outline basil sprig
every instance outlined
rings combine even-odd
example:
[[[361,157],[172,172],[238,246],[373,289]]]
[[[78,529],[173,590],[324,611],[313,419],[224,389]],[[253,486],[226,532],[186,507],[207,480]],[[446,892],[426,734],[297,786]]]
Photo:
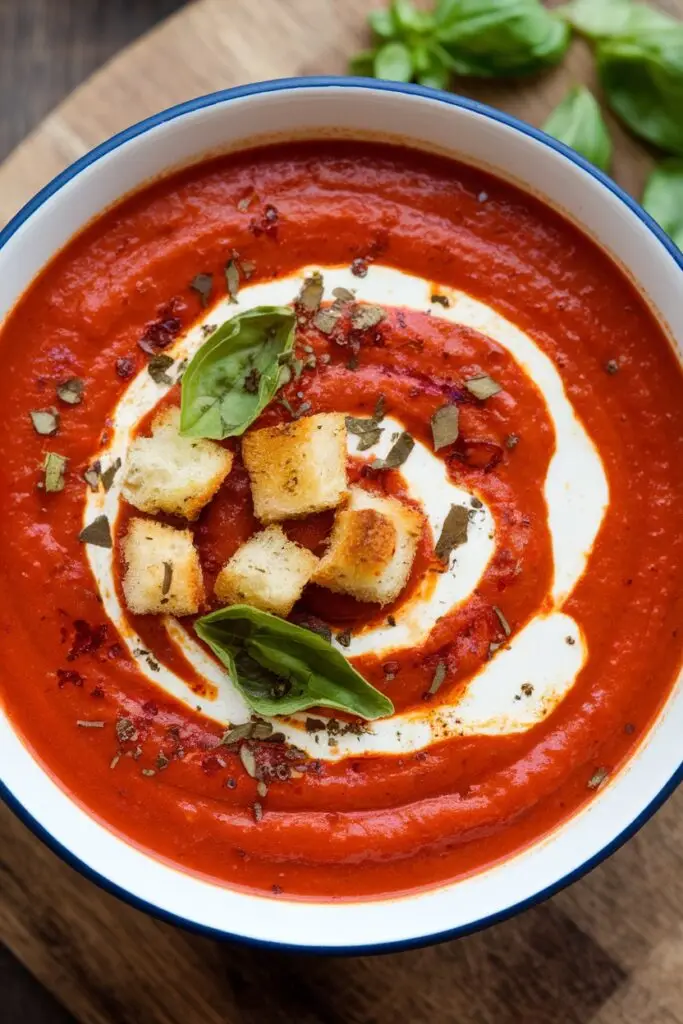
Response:
[[[634,134],[674,154],[683,153],[683,23],[649,6],[627,0],[576,0],[561,9],[561,13],[576,29],[594,42],[596,61],[600,80],[608,105]]]
[[[567,48],[570,36],[568,25],[545,8],[539,0],[438,0],[433,11],[419,10],[411,0],[392,0],[388,9],[373,10],[367,18],[375,39],[375,47],[359,54],[351,61],[350,70],[355,73],[399,81],[415,81],[427,86],[446,88],[452,75],[471,75],[480,77],[525,75],[533,73],[559,62]]]
[[[574,149],[602,170],[608,171],[611,160],[612,143],[598,103],[588,88],[580,85],[571,89],[550,115],[543,127],[546,132]]]
[[[643,206],[670,236],[682,251],[683,249],[683,158],[671,158],[658,165],[647,180],[643,197]]]
[[[216,329],[191,360],[182,378],[180,434],[187,437],[199,437],[219,440],[242,434],[259,415],[272,399],[286,370],[281,364],[281,358],[291,351],[294,342],[296,318],[294,311],[288,307],[261,306],[234,316]]]
[[[439,42],[445,47],[453,62],[453,69],[457,74],[483,77],[500,76],[516,76],[534,73],[560,62],[569,44],[570,34],[568,26],[538,0],[438,0],[435,11],[436,32]]]
[[[196,633],[208,645],[227,668],[233,681],[251,707],[260,715],[285,715],[316,706],[323,706],[351,713],[370,721],[393,713],[393,703],[363,678],[338,650],[318,634],[247,605],[234,605],[216,611],[198,619],[194,625]]]

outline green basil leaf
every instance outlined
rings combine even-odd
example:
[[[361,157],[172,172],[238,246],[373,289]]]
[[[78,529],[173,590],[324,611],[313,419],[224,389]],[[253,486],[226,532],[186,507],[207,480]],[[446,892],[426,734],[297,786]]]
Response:
[[[377,50],[374,61],[374,76],[380,79],[403,82],[409,82],[413,74],[413,62],[411,54],[407,46],[399,41],[393,41],[385,44]]]
[[[621,118],[634,134],[674,154],[683,154],[683,23],[672,23],[671,28],[643,33],[638,40],[618,39],[601,41],[597,46],[596,57],[600,80],[609,106]]]
[[[318,634],[247,605],[233,605],[216,611],[196,620],[194,629],[227,668],[234,683],[254,710],[260,715],[286,715],[315,706],[324,706],[348,712],[370,720],[392,714],[394,709],[391,701],[362,677],[338,650]]]
[[[296,317],[292,308],[263,306],[239,314],[222,324],[206,341],[191,360],[182,378],[180,434],[187,437],[204,437],[218,440],[242,434],[272,400],[279,385],[282,368],[277,358],[293,349]],[[258,387],[251,386],[257,379]]]
[[[426,49],[425,60],[416,75],[418,82],[422,85],[438,89],[447,89],[451,78],[451,72],[450,59],[443,49],[435,44]]]
[[[358,53],[349,59],[348,66],[348,70],[350,74],[364,77],[374,77],[374,63],[376,50],[363,50]]]
[[[445,47],[453,62],[453,69],[459,74],[483,77],[524,75],[536,72],[559,62],[570,43],[570,30],[566,22],[545,8],[539,0],[440,0],[435,11],[436,38]]]
[[[391,9],[392,19],[399,32],[405,33],[410,38],[411,33],[420,34],[428,33],[433,27],[433,17],[429,12],[418,9],[411,0],[392,0]]]
[[[609,169],[612,152],[612,143],[598,103],[592,93],[585,86],[579,85],[571,89],[551,114],[543,126],[546,132],[574,149],[598,167],[605,171]]]
[[[391,39],[396,34],[397,26],[390,10],[379,8],[370,11],[367,17],[368,24],[376,36],[381,39]]]
[[[677,24],[674,19],[650,6],[625,0],[575,0],[556,9],[556,13],[567,20],[578,32],[594,40],[609,38],[637,38],[641,33],[661,29],[667,29]]]
[[[683,159],[671,158],[664,161],[655,169],[647,180],[642,202],[643,206],[668,234],[681,250],[683,250]]]

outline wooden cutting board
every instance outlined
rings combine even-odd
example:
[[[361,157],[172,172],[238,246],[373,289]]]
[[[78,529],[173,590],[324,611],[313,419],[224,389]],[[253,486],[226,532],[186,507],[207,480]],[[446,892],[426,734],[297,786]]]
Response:
[[[632,842],[586,878],[541,906],[484,933],[429,949],[377,958],[328,959],[247,949],[193,936],[149,918],[99,890],[61,862],[4,808],[0,809],[0,938],[80,1021],[95,1024],[290,1024],[451,1024],[683,1024],[683,793],[677,794]],[[0,166],[0,223],[4,222],[40,187],[78,156],[116,131],[157,110],[196,95],[248,81],[289,75],[344,72],[347,56],[366,43],[364,15],[378,0],[202,0],[189,6],[112,61],[70,97]],[[512,85],[466,83],[465,93],[539,124],[572,83],[593,80],[588,49],[576,42],[564,65],[540,80]],[[642,147],[611,122],[616,143],[615,178],[637,196],[651,161]],[[670,0],[663,6],[683,16],[683,0]]]

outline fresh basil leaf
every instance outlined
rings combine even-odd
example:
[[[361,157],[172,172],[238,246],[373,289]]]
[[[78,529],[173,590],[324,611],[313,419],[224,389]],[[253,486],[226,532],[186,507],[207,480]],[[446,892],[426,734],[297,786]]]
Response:
[[[570,40],[570,30],[566,22],[544,7],[540,0],[439,0],[435,12],[436,38],[446,49],[452,60],[454,70],[459,74],[483,77],[524,75],[533,73],[558,63],[564,55]]]
[[[644,207],[679,247],[683,251],[683,158],[669,158],[656,167],[646,182],[642,203]]]
[[[683,154],[683,24],[672,22],[671,27],[642,33],[636,41],[622,38],[604,40],[596,46],[596,59],[600,79],[608,104],[634,134],[674,154]]]
[[[413,60],[409,49],[403,42],[393,41],[385,44],[377,50],[374,60],[374,74],[375,78],[402,82],[410,82],[413,75]]]
[[[392,39],[398,29],[390,10],[379,8],[370,11],[367,17],[368,24],[376,36],[381,39]]]
[[[376,50],[368,50],[361,51],[350,58],[348,62],[348,70],[350,74],[363,77],[374,77],[374,65]]]
[[[288,715],[311,707],[322,706],[352,713],[366,719],[375,719],[393,713],[393,704],[386,696],[369,684],[329,642],[311,631],[247,605],[233,605],[213,612],[197,620],[194,625],[195,631],[227,668],[234,683],[254,710],[261,715]]]
[[[443,51],[436,47],[432,47],[427,50],[425,65],[418,71],[417,78],[420,85],[438,89],[447,89],[451,76],[451,70],[450,63]]]
[[[281,370],[278,357],[292,350],[295,333],[296,316],[292,308],[261,306],[237,315],[224,323],[212,334],[191,360],[182,378],[180,434],[187,437],[204,437],[218,440],[242,434],[272,400],[279,385]],[[255,370],[258,375],[258,387],[255,393],[248,383],[256,379]]]
[[[543,126],[543,130],[571,147],[602,170],[608,171],[612,154],[612,142],[598,103],[589,89],[582,85],[577,85],[569,91],[561,102],[553,111]]]
[[[556,13],[568,21],[577,31],[593,40],[618,37],[627,38],[637,38],[643,32],[669,28],[676,23],[674,19],[650,6],[625,0],[575,0],[556,9]]]
[[[412,33],[421,34],[429,32],[433,27],[433,16],[429,12],[418,9],[411,0],[392,0],[391,9],[392,21],[396,26],[399,33],[403,33],[409,38]]]

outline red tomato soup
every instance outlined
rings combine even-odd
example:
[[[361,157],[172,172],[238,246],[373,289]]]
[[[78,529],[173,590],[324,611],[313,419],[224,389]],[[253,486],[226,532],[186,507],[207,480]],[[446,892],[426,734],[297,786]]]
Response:
[[[75,238],[34,281],[2,327],[0,508],[6,536],[1,558],[0,619],[3,664],[0,693],[7,716],[47,772],[87,811],[126,840],[185,870],[237,888],[290,897],[343,900],[415,891],[475,873],[537,841],[591,799],[633,752],[669,694],[681,665],[683,570],[683,378],[669,341],[629,281],[597,246],[546,205],[480,170],[394,146],[322,141],[268,147],[210,161],[162,180],[121,202]],[[482,508],[492,517],[491,553],[473,585],[435,620],[418,642],[348,656],[360,675],[391,700],[400,719],[432,724],[428,740],[403,743],[398,724],[392,749],[372,750],[373,723],[322,706],[303,712],[302,749],[267,727],[223,743],[228,724],[193,706],[195,694],[210,704],[217,686],[191,665],[158,616],[124,612],[125,627],[110,620],[81,535],[88,494],[104,491],[101,475],[82,476],[108,446],[117,406],[140,375],[162,374],[158,403],[178,407],[182,389],[162,358],[199,322],[225,321],[229,287],[249,309],[248,288],[296,274],[305,267],[348,268],[359,289],[396,270],[425,282],[427,300],[418,308],[399,292],[380,314],[358,319],[353,295],[325,295],[320,310],[297,305],[297,334],[289,378],[247,432],[334,411],[370,421],[378,401],[418,446],[402,466],[373,469],[372,452],[348,455],[347,481],[373,497],[392,497],[424,516],[431,496],[411,486],[407,467],[426,449],[452,483],[472,497],[452,563],[437,554],[439,536],[423,521],[408,581],[396,600],[383,606],[308,583],[289,618],[295,623],[328,625],[336,635],[393,626],[411,600],[428,601],[444,571],[455,575]],[[433,730],[441,709],[466,699],[473,682],[514,656],[516,638],[536,619],[551,615],[555,550],[562,547],[562,520],[550,523],[546,479],[560,440],[551,397],[526,360],[486,332],[459,322],[452,293],[461,291],[516,326],[556,376],[601,465],[608,499],[585,563],[560,610],[575,631],[559,640],[585,652],[562,695],[523,727],[506,727],[494,693],[494,725]],[[203,573],[202,614],[218,607],[213,585],[223,565],[259,529],[239,435],[218,442],[235,457],[229,475],[195,521],[148,515],[191,534]],[[321,557],[329,541],[335,509],[283,521],[287,537]],[[122,500],[111,530],[117,594],[125,610],[123,541],[136,510]],[[431,417],[446,405],[457,409],[457,429],[435,453]],[[188,700],[172,696],[154,676],[162,667],[184,677]],[[532,706],[534,685],[523,678],[505,714]],[[338,757],[339,738],[358,732],[358,752]],[[47,486],[45,459],[49,452],[67,459]],[[157,410],[146,410],[135,430],[144,437]],[[131,628],[143,642],[142,655],[127,644]],[[472,380],[494,382],[493,394],[478,392]],[[179,620],[193,638],[191,617]]]

